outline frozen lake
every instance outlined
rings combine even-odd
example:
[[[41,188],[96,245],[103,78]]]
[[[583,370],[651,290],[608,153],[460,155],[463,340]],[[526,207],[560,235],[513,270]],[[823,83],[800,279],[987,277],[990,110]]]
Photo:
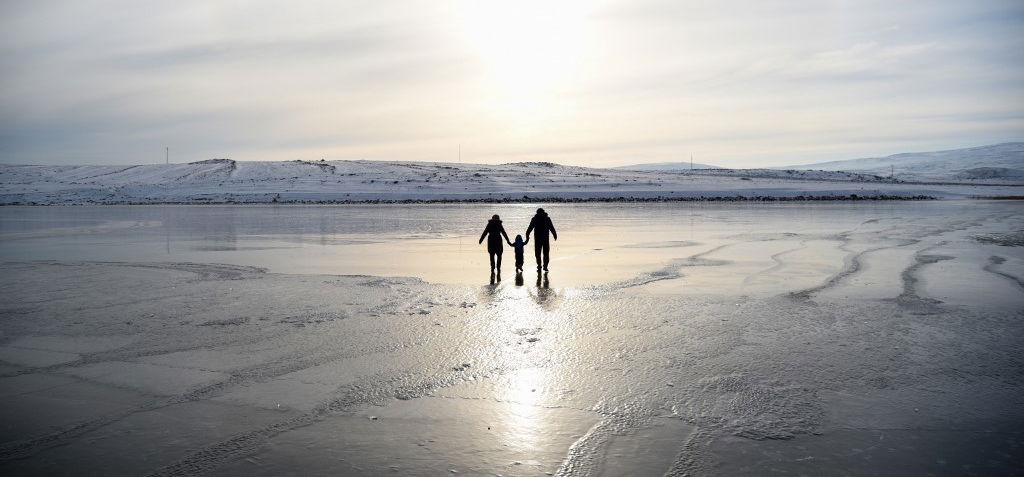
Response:
[[[1015,475],[1024,468],[1024,343],[1024,209],[1015,201],[890,202],[749,204],[724,203],[544,205],[558,230],[549,275],[536,275],[529,245],[524,276],[514,275],[512,250],[506,248],[502,277],[490,278],[485,247],[476,243],[490,215],[500,214],[511,237],[524,232],[536,205],[0,207],[0,417],[0,471],[6,475],[69,474],[233,475],[442,474],[496,475]]]
[[[524,232],[536,207],[532,205],[290,206],[142,206],[0,207],[0,262],[33,260],[218,263],[260,267],[279,273],[418,277],[433,283],[480,284],[489,280],[487,248],[476,243],[490,215],[500,214],[511,238]],[[955,201],[917,202],[803,203],[767,204],[610,204],[546,205],[563,239],[554,243],[552,278],[557,287],[621,282],[664,267],[667,262],[726,245],[733,247],[720,253],[734,263],[746,258],[773,264],[772,253],[761,257],[760,241],[799,247],[787,252],[786,263],[772,270],[775,276],[793,266],[819,267],[825,276],[842,263],[837,235],[850,231],[878,229],[907,219],[924,223],[952,216],[968,219],[973,215],[1013,214],[1018,203]],[[503,279],[511,278],[513,255],[507,246]],[[742,289],[769,279],[768,273],[743,283]],[[533,269],[532,246],[527,245],[527,264]]]

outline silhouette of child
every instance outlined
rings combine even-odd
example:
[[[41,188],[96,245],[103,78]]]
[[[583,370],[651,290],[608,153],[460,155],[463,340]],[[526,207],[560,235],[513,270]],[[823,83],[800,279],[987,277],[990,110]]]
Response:
[[[521,272],[523,268],[524,260],[524,248],[528,241],[524,241],[521,235],[516,235],[515,242],[510,244],[514,248],[515,256],[515,266],[517,272]]]

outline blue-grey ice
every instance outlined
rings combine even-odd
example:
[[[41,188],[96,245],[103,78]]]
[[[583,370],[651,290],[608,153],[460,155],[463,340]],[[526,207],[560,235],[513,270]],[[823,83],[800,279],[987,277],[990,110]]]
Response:
[[[535,205],[0,207],[0,474],[19,475],[504,475],[1010,475],[1020,472],[1024,397],[1024,215],[1016,201],[747,204],[544,204],[558,228],[549,275],[535,275],[530,253],[521,280],[507,256],[501,280],[490,283],[486,249],[475,241],[488,217],[499,213],[509,234],[524,233]]]

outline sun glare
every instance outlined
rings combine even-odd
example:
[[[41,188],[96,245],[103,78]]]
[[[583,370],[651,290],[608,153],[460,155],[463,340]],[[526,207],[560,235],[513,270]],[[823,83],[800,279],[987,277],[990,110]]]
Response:
[[[495,108],[512,119],[534,118],[552,113],[558,90],[572,80],[578,72],[587,44],[586,22],[587,2],[546,2],[534,0],[515,2],[480,0],[460,2],[459,12],[466,40],[485,63],[490,81],[490,101]]]

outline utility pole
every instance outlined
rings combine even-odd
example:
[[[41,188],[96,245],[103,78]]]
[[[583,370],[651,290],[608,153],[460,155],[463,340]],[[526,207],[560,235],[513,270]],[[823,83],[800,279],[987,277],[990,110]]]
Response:
[[[693,156],[691,152],[691,172],[694,169],[693,164]]]
[[[459,143],[458,148],[458,161],[461,165],[461,143]]]
[[[169,165],[169,146],[167,147],[165,147],[165,164]]]

